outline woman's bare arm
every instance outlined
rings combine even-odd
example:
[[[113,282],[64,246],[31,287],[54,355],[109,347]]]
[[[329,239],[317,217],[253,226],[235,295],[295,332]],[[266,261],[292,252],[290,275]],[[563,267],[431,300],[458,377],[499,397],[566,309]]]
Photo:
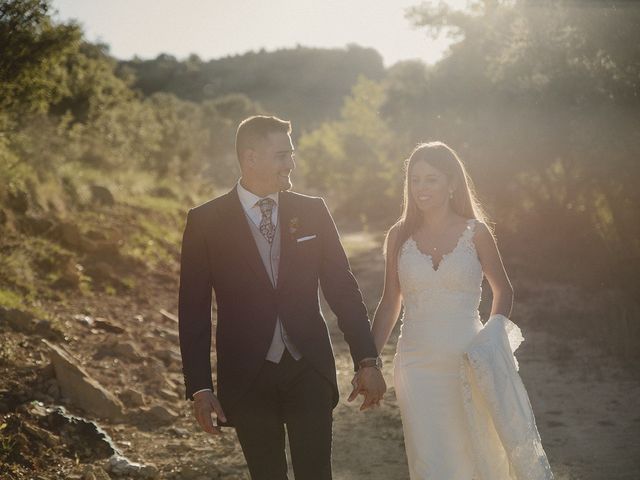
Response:
[[[485,224],[480,223],[475,233],[474,239],[479,259],[486,277],[492,290],[493,298],[491,311],[491,315],[501,314],[507,317],[511,315],[513,300],[513,288],[506,272],[494,237]]]
[[[394,225],[388,233],[387,238],[387,252],[385,264],[385,275],[383,293],[375,313],[372,328],[372,333],[378,353],[381,352],[388,339],[399,316],[402,305],[402,298],[397,268],[397,259],[393,252],[395,252],[398,240],[398,227]]]

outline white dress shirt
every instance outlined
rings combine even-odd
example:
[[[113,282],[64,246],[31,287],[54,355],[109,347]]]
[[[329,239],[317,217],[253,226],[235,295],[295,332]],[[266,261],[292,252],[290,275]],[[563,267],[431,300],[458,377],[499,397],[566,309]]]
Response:
[[[237,190],[240,201],[246,214],[257,227],[260,227],[262,215],[258,202],[264,198],[270,198],[275,201],[271,214],[271,220],[273,225],[277,227],[278,217],[278,203],[279,197],[277,192],[271,194],[266,197],[260,197],[254,194],[243,187],[240,181],[237,184]]]

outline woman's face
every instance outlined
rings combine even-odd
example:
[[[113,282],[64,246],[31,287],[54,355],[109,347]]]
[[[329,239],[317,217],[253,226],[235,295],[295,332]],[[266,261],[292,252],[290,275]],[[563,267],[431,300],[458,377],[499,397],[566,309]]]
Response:
[[[408,178],[410,195],[415,202],[417,206],[421,211],[430,210],[434,208],[445,206],[449,199],[451,187],[447,176],[441,171],[432,166],[425,161],[418,161],[413,164]]]

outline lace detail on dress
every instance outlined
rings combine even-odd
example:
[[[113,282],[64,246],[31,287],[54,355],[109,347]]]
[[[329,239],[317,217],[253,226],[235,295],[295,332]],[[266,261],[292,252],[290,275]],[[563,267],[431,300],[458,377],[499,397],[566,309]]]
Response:
[[[499,339],[490,335],[485,335],[481,342],[475,344],[473,353],[463,355],[460,365],[460,377],[463,400],[468,422],[469,431],[474,447],[473,455],[482,480],[492,480],[496,478],[531,479],[552,479],[553,475],[542,445],[526,390],[517,371],[517,362],[513,353],[524,339],[520,330],[517,326],[505,318],[505,327]],[[500,467],[501,462],[506,466]]]
[[[403,295],[415,293],[427,294],[429,292],[446,290],[454,292],[463,292],[480,297],[483,272],[478,258],[473,238],[475,227],[478,222],[476,219],[468,219],[466,228],[460,236],[456,245],[453,250],[443,255],[436,270],[434,266],[432,256],[420,251],[413,237],[409,237],[401,249],[398,264],[398,271]]]

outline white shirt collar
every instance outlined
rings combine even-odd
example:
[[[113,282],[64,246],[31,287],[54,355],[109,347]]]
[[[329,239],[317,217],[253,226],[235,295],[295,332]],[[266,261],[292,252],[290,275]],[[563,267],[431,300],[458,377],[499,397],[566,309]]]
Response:
[[[260,197],[245,189],[238,180],[237,186],[237,190],[240,201],[245,211],[249,212],[254,207],[255,207],[257,202],[263,198],[270,198],[276,202],[276,205],[278,205],[278,193],[273,193],[265,197]]]

